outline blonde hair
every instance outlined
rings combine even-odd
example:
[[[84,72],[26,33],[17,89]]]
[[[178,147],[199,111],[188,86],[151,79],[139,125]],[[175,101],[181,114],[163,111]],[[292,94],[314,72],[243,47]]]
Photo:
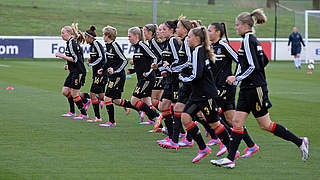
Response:
[[[113,27],[108,25],[109,26],[104,27],[102,30],[103,34],[112,40],[115,40],[117,35],[117,29]]]
[[[267,22],[267,18],[262,9],[256,9],[250,13],[248,12],[243,12],[238,15],[236,19],[242,23],[247,24],[251,27],[253,27],[257,24],[263,24]]]
[[[214,63],[215,63],[215,57],[212,49],[210,48],[208,32],[207,28],[204,26],[200,26],[202,27],[197,27],[190,30],[194,35],[200,38],[201,43],[204,47],[206,51],[208,54],[210,60]]]
[[[145,42],[145,39],[142,27],[132,27],[127,31],[132,34],[137,35],[139,36],[139,40],[143,42]]]
[[[78,28],[78,23],[72,23],[72,25],[70,26],[65,26],[61,29],[65,29],[68,33],[70,33],[72,37],[76,40],[78,44],[83,44],[85,42],[85,38],[83,32],[81,32]]]

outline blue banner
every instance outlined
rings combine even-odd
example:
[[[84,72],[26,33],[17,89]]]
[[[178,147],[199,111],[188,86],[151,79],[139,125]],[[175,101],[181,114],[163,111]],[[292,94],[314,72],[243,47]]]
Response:
[[[32,39],[0,39],[0,58],[33,58],[34,40]]]

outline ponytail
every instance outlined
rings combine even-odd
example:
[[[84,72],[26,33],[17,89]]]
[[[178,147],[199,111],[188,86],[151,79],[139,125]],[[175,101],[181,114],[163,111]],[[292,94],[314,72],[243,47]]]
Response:
[[[78,23],[72,23],[71,29],[72,27],[72,32],[71,34],[77,42],[79,44],[83,44],[85,41],[84,33],[79,30],[78,27]]]
[[[224,35],[226,38],[227,43],[230,44],[229,40],[228,39],[226,28],[226,27],[225,23],[221,22],[223,23],[211,23],[210,25],[214,26],[215,30],[216,31],[220,31],[220,38],[221,40]]]
[[[161,41],[158,36],[157,32],[158,28],[158,25],[156,24],[148,24],[144,26],[147,30],[152,32],[152,38],[153,38],[158,42],[160,42]]]
[[[251,27],[254,27],[256,23],[257,24],[263,24],[267,22],[267,18],[262,9],[256,9],[250,13],[246,12],[244,12],[238,15],[238,17],[236,19],[241,22],[247,24]]]
[[[92,37],[93,38],[95,38],[97,34],[96,31],[96,27],[93,25],[92,24],[88,30],[86,30],[85,34]]]

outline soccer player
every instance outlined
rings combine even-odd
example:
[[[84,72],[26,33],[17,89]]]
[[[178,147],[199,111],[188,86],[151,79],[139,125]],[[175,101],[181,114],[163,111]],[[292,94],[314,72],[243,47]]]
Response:
[[[86,112],[82,101],[80,95],[80,88],[84,85],[85,81],[86,71],[84,64],[83,51],[79,44],[84,43],[84,36],[81,31],[78,30],[77,24],[72,24],[72,26],[64,26],[61,30],[61,36],[64,41],[66,41],[66,46],[65,55],[58,52],[54,55],[67,61],[67,65],[70,73],[69,74],[65,81],[64,86],[62,90],[63,94],[67,97],[71,108],[71,102],[72,104],[71,97],[72,97],[77,106],[81,113],[73,119],[78,119],[89,118]],[[74,112],[70,112],[69,116],[75,116]]]
[[[106,107],[109,117],[109,121],[98,126],[103,127],[115,127],[116,125],[114,114],[114,108],[113,103],[119,106],[123,106],[123,107],[127,106],[131,107],[130,102],[128,106],[128,101],[121,98],[125,82],[126,77],[125,72],[125,68],[128,62],[124,55],[122,50],[117,42],[115,41],[117,36],[117,29],[111,26],[107,26],[102,29],[104,39],[106,46],[106,53],[107,61],[105,65],[97,73],[102,74],[104,72],[108,73],[108,82],[107,89],[105,93],[105,99],[104,97]]]
[[[214,54],[210,48],[208,34],[206,27],[202,26],[203,27],[199,27],[191,29],[188,34],[188,43],[189,47],[193,49],[191,62],[192,66],[189,71],[181,74],[179,78],[185,83],[189,82],[191,85],[191,94],[181,116],[183,124],[188,132],[197,143],[199,147],[198,155],[193,159],[193,163],[197,162],[201,160],[207,155],[211,153],[211,149],[205,143],[201,135],[200,131],[198,127],[191,119],[201,110],[210,126],[221,140],[223,144],[224,144],[228,147],[230,139],[229,134],[225,128],[223,124],[220,123],[218,108],[216,104],[215,99],[217,95],[217,89],[213,78],[212,71],[211,67],[214,62]]]
[[[151,107],[152,104],[151,99],[152,88],[154,87],[155,79],[155,74],[152,68],[151,69],[151,64],[157,64],[157,58],[152,51],[144,42],[144,36],[142,28],[137,27],[133,27],[128,30],[128,37],[130,42],[134,47],[134,53],[133,57],[134,69],[127,70],[127,74],[136,73],[138,82],[131,98],[131,103],[136,110],[145,112],[149,119],[155,122],[154,129],[158,129],[160,125],[161,121],[161,116],[156,110]]]
[[[106,82],[107,80],[107,76],[105,75],[101,75],[97,73],[98,71],[105,63],[104,49],[102,45],[95,39],[96,37],[96,27],[92,25],[85,33],[85,39],[88,44],[90,44],[90,48],[89,49],[90,53],[90,57],[87,61],[87,65],[91,67],[92,67],[92,73],[93,71],[92,80],[93,80],[90,91],[90,97],[93,107],[95,115],[94,119],[87,120],[87,122],[102,122],[99,109],[100,103],[100,101],[103,101]],[[95,96],[99,95],[99,99]]]
[[[158,26],[155,24],[148,24],[143,27],[143,30],[144,34],[146,41],[147,39],[150,48],[154,53],[157,58],[157,64],[159,64],[161,60],[162,48],[162,41],[159,37],[157,32],[158,30]],[[156,74],[156,80],[155,85],[152,90],[151,100],[154,107],[158,108],[163,91],[163,78],[159,69],[155,69],[157,70],[154,70]]]
[[[304,47],[305,47],[305,45],[303,41],[302,36],[298,31],[299,30],[295,27],[293,27],[293,31],[289,36],[288,46],[290,46],[290,42],[291,44],[291,55],[294,56],[294,60],[296,68],[297,69],[301,69],[301,61],[300,57],[301,49],[301,42]]]
[[[268,110],[271,106],[268,96],[268,91],[264,68],[267,64],[268,60],[259,42],[253,33],[253,28],[255,24],[264,24],[267,20],[267,18],[261,9],[257,9],[252,12],[244,12],[238,15],[236,19],[236,31],[243,39],[241,46],[238,52],[239,54],[238,58],[240,63],[236,75],[227,77],[227,83],[230,85],[236,85],[240,80],[241,82],[240,89],[236,111],[233,117],[232,123],[233,127],[231,135],[231,139],[229,149],[228,156],[225,158],[217,160],[211,160],[211,164],[228,168],[235,168],[235,155],[244,133],[244,123],[250,112],[252,112],[258,123],[261,129],[268,131],[281,138],[293,142],[299,148],[302,154],[302,160],[306,161],[308,157],[308,138],[304,137],[300,138],[278,123],[271,121]]]
[[[179,62],[178,51],[180,47],[178,43],[173,34],[174,34],[177,24],[177,20],[175,21],[167,21],[165,22],[162,30],[163,36],[166,40],[163,42],[162,63],[162,67],[159,67],[162,76],[166,77],[163,94],[162,94],[160,106],[159,108],[162,113],[162,115],[165,124],[168,130],[168,134],[170,139],[172,139],[173,127],[173,122],[172,111],[171,107],[177,102],[178,94],[179,89],[182,84],[178,78],[180,72],[176,71],[176,72],[172,71],[171,66],[174,62]]]
[[[213,23],[209,25],[208,30],[209,38],[212,43],[211,47],[212,47],[214,52],[216,56],[215,71],[214,76],[216,84],[218,91],[218,98],[216,99],[217,105],[221,108],[225,118],[227,122],[228,132],[231,133],[230,125],[232,128],[232,119],[234,115],[235,111],[235,102],[236,86],[232,86],[226,83],[227,77],[233,75],[232,70],[232,62],[238,63],[238,55],[228,43],[225,43],[222,39],[225,35],[227,42],[229,42],[227,36],[226,28],[224,23]],[[244,136],[243,138],[248,147],[245,149],[246,153],[241,157],[251,157],[255,152],[259,150],[259,146],[256,145],[252,140],[245,127],[244,127]],[[220,150],[217,154],[218,157],[225,153],[227,149],[222,143],[220,146]],[[210,139],[208,144],[215,144],[220,143],[220,139]]]

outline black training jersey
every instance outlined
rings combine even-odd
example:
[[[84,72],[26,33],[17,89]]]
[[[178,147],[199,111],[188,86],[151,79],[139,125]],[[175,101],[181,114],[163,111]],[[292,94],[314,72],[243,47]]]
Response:
[[[241,46],[238,52],[239,65],[237,70],[236,77],[236,82],[233,84],[237,84],[240,81],[242,81],[240,88],[249,88],[262,86],[266,86],[267,84],[265,75],[264,66],[262,60],[262,56],[264,56],[264,53],[260,44],[260,43],[252,32],[249,32],[244,35],[243,36],[243,40],[241,44]]]
[[[204,47],[202,46],[197,46],[192,52],[192,57],[191,61],[192,67],[188,67],[192,69],[192,73],[190,75],[182,73],[179,78],[185,83],[190,82],[191,84],[192,91],[191,96],[190,96],[193,101],[202,100],[213,98],[217,96],[217,90],[212,74],[211,70],[212,71],[211,67],[213,62],[210,60],[208,55]]]
[[[215,59],[214,71],[214,75],[217,87],[222,87],[226,82],[227,77],[233,75],[232,70],[232,63],[233,61],[237,63],[238,65],[238,55],[235,51],[230,45],[226,43],[221,40],[220,40],[210,46],[212,48],[216,58]]]
[[[288,46],[289,46],[291,42],[292,44],[292,48],[302,47],[301,46],[301,42],[302,43],[304,47],[305,45],[303,41],[302,36],[299,32],[295,33],[292,32],[289,36]]]
[[[163,42],[163,46],[164,48],[162,52],[162,61],[167,61],[169,63],[170,67],[163,68],[159,69],[162,71],[162,70],[166,70],[170,72],[174,72],[176,71],[172,71],[171,68],[170,68],[172,64],[178,63],[179,60],[178,51],[180,47],[179,43],[178,42],[175,38],[176,37],[171,37]]]
[[[172,71],[176,72],[180,72],[185,68],[188,66],[188,62],[191,62],[191,52],[190,48],[188,44],[188,38],[186,37],[182,39],[182,43],[183,42],[178,52],[179,59],[177,63],[173,63],[171,66]]]
[[[157,58],[152,51],[144,42],[140,41],[137,44],[133,45],[135,49],[134,52],[133,58],[134,68],[137,75],[138,80],[140,80],[146,78],[148,79],[153,77],[153,79],[155,75],[151,67],[151,64],[154,63],[156,64],[157,62]],[[147,77],[144,77],[144,75],[143,77],[144,72]]]
[[[150,48],[153,52],[157,58],[157,61],[158,67],[162,66],[161,62],[162,50],[163,46],[162,48],[163,44],[159,42],[157,42],[153,37],[149,42],[149,46]],[[156,75],[157,77],[161,77],[161,74],[158,68],[157,70],[155,70]]]
[[[106,53],[107,61],[103,68],[105,70],[111,67],[112,68],[113,68],[115,74],[124,72],[124,68],[125,68],[128,62],[122,50],[117,42],[114,41],[110,43],[106,43]]]
[[[68,69],[73,73],[85,74],[86,72],[85,65],[84,67],[84,62],[83,51],[79,44],[75,40],[71,38],[66,42],[66,46],[65,55],[73,58],[74,62],[68,61],[67,60]]]
[[[97,75],[97,71],[102,68],[102,67],[105,63],[104,48],[97,40],[93,40],[93,41],[90,45],[89,52],[90,50],[90,61],[88,65],[89,66],[91,66],[93,71],[93,78]]]

